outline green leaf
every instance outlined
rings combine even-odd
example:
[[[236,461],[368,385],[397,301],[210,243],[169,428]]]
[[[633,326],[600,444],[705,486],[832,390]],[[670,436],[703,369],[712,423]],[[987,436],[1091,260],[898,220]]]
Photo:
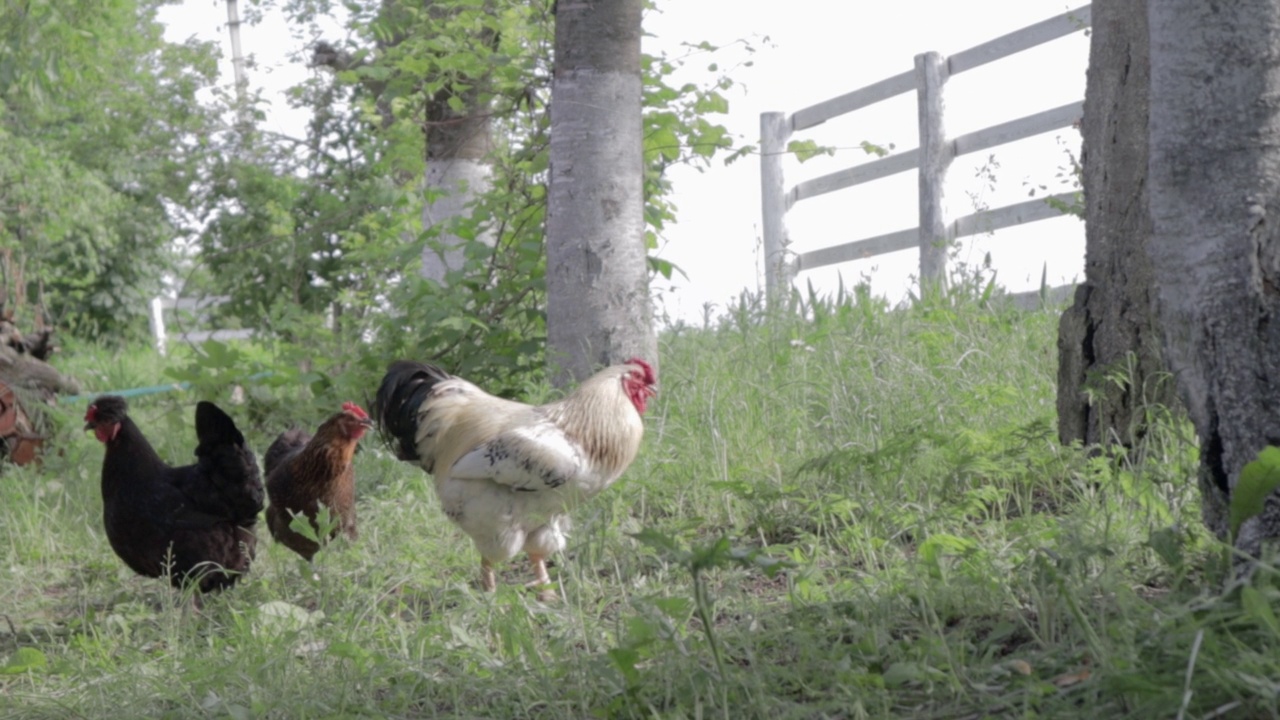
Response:
[[[799,162],[803,163],[819,155],[834,155],[834,150],[828,147],[820,146],[813,140],[793,140],[788,143],[787,147],[787,151],[794,154]]]
[[[645,143],[645,149],[649,152],[656,152],[669,161],[678,159],[681,147],[678,136],[670,128],[658,128],[648,136]]]
[[[1176,527],[1169,527],[1151,531],[1147,544],[1171,569],[1177,570],[1183,566],[1183,555],[1184,537],[1182,532]]]
[[[897,662],[888,666],[883,673],[883,681],[887,688],[900,687],[911,682],[917,682],[924,679],[924,674],[920,665],[914,662]]]
[[[679,542],[668,536],[650,528],[644,528],[640,532],[629,534],[638,541],[656,550],[661,554],[682,564],[688,562],[690,554]]]
[[[639,681],[640,677],[635,665],[640,661],[640,655],[636,650],[629,648],[613,648],[607,651],[608,656],[629,684],[634,685]]]
[[[687,277],[683,271],[669,261],[661,258],[649,256],[648,261],[650,270],[659,274],[669,281],[672,277],[673,273],[678,272],[683,276]]]
[[[756,153],[758,150],[756,146],[752,145],[746,145],[739,148],[725,158],[724,163],[727,166],[731,165],[738,160],[749,155]]]
[[[19,674],[31,671],[47,669],[47,659],[44,653],[35,647],[21,647],[16,650],[3,667],[0,667],[0,674]]]
[[[677,597],[671,597],[667,598],[657,598],[652,601],[653,605],[669,618],[675,622],[682,623],[688,620],[694,609],[694,603],[687,598]]]
[[[263,603],[258,606],[258,613],[253,621],[255,634],[295,632],[324,618],[323,611],[309,611],[304,608],[285,601],[276,600]]]
[[[938,533],[930,536],[919,546],[918,554],[922,560],[931,563],[936,563],[945,555],[963,555],[975,549],[977,545],[974,541],[954,535],[945,533]]]
[[[1280,624],[1270,602],[1265,599],[1262,592],[1250,585],[1245,585],[1242,590],[1241,600],[1244,612],[1275,634],[1280,636]]]
[[[728,100],[718,93],[708,93],[697,101],[694,106],[695,111],[701,114],[715,113],[722,114],[728,113],[729,109],[729,104]]]
[[[1280,484],[1280,447],[1267,447],[1260,452],[1257,459],[1244,467],[1236,484],[1231,493],[1229,513],[1230,533],[1235,537],[1243,523],[1262,512],[1266,499]]]

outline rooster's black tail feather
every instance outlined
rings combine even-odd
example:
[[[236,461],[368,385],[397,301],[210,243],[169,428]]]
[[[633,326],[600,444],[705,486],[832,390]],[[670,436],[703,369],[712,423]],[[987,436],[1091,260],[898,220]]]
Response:
[[[390,365],[380,385],[372,406],[372,414],[386,443],[396,449],[398,458],[407,461],[420,460],[416,447],[418,411],[436,384],[452,377],[438,366],[423,363],[401,360]]]

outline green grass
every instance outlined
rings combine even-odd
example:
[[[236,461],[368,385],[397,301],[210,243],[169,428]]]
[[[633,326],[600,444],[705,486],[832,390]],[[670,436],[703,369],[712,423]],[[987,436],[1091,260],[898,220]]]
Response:
[[[577,512],[569,549],[552,570],[567,599],[543,606],[519,587],[528,573],[514,564],[492,598],[473,588],[479,562],[469,540],[445,520],[422,471],[397,461],[371,437],[357,458],[361,538],[320,553],[318,581],[260,527],[260,557],[240,588],[208,600],[195,616],[165,584],[135,577],[114,557],[101,531],[98,445],[78,427],[78,407],[60,411],[61,428],[43,468],[5,468],[0,479],[0,661],[0,717],[257,717],[680,718],[1279,717],[1280,651],[1275,564],[1264,563],[1250,585],[1224,587],[1224,549],[1200,529],[1194,486],[1196,454],[1187,426],[1172,420],[1157,427],[1132,459],[1059,446],[1054,429],[1056,315],[940,307],[885,314],[863,304],[816,304],[806,320],[765,321],[741,307],[715,328],[670,330],[663,338],[660,398],[651,406],[645,447],[624,480]],[[174,394],[136,399],[135,414],[163,456],[186,462],[194,445],[191,396]],[[73,373],[95,368],[107,389],[158,383],[164,362],[152,354],[82,349],[65,360]],[[248,432],[259,452],[270,442],[272,417]],[[299,420],[318,419],[308,404]]]

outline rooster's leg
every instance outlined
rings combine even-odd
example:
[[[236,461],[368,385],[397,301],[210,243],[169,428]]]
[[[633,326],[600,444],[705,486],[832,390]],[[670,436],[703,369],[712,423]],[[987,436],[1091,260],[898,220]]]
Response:
[[[491,562],[486,558],[482,558],[481,569],[481,588],[486,592],[494,592],[496,589],[496,573],[492,566]]]
[[[552,583],[546,567],[545,557],[538,555],[529,554],[529,558],[534,574],[534,580],[527,585],[527,587],[538,588],[537,599],[543,602],[550,602],[560,599],[555,587],[550,587]]]

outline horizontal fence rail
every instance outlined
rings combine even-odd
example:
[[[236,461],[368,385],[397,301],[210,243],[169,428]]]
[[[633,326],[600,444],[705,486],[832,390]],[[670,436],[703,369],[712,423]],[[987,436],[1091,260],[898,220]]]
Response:
[[[966,237],[1037,221],[1061,216],[1062,212],[1055,205],[1074,203],[1075,193],[1063,193],[990,210],[980,211],[957,219],[949,225],[947,237],[951,239]],[[792,267],[797,272],[918,247],[918,228],[912,228],[799,254],[792,261]]]
[[[197,343],[209,340],[221,341],[249,339],[254,335],[255,329],[242,329],[186,330],[186,326],[204,324],[208,319],[207,311],[229,301],[229,296],[207,296],[199,298],[153,298],[150,305],[150,324],[156,348],[161,355],[166,354],[168,341],[171,337],[180,341]],[[181,325],[184,329],[176,335],[168,335],[165,318],[165,311],[186,313],[195,317]]]
[[[762,226],[766,266],[766,287],[771,302],[776,302],[798,272],[912,248],[921,250],[921,284],[941,282],[945,275],[945,244],[959,238],[1060,216],[1062,205],[1075,203],[1075,193],[1065,193],[975,213],[945,223],[942,216],[942,185],[952,159],[1073,125],[1083,116],[1083,101],[1077,101],[948,139],[943,134],[942,89],[950,77],[1086,29],[1091,23],[1091,6],[1085,5],[946,57],[926,52],[915,57],[915,68],[791,113],[770,112],[761,114],[761,164]],[[916,90],[921,146],[798,183],[787,191],[780,162],[792,134],[911,91]],[[790,251],[784,215],[800,201],[877,180],[915,169],[920,179],[919,224],[915,227],[794,255]]]

